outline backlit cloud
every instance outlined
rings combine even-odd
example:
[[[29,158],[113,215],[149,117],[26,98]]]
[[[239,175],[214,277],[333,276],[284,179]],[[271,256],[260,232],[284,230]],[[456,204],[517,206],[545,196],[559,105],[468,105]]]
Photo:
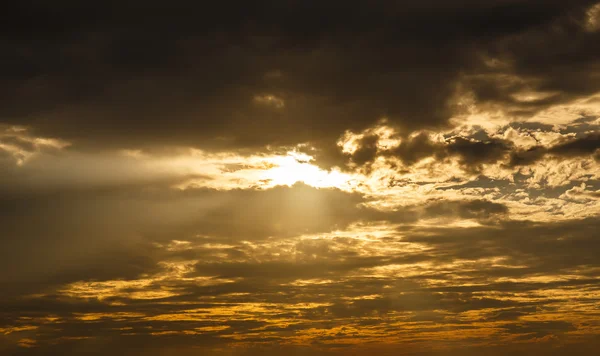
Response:
[[[126,1],[92,4],[68,1],[20,2],[10,5],[3,23],[0,102],[0,354],[13,355],[452,355],[593,355],[600,346],[600,60],[599,5],[596,0],[386,1],[364,2],[269,1],[174,4]]]

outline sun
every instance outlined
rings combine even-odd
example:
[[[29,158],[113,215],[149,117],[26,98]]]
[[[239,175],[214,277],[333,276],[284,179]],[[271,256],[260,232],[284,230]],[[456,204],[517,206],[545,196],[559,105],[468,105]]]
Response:
[[[270,182],[272,186],[282,185],[291,186],[296,183],[301,182],[310,186],[318,188],[328,188],[332,187],[342,189],[347,188],[351,177],[347,174],[341,172],[335,169],[330,171],[323,170],[309,162],[313,160],[312,156],[296,152],[288,152],[287,156],[280,156],[274,157],[269,160],[273,167],[265,171],[262,178]]]

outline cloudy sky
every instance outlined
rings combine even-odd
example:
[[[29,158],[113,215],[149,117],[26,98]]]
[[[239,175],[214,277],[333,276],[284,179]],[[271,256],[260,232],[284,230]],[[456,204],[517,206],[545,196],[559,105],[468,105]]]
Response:
[[[593,355],[600,346],[600,4],[598,0],[240,1],[21,1],[4,8],[0,34],[0,349],[1,355],[425,355]]]

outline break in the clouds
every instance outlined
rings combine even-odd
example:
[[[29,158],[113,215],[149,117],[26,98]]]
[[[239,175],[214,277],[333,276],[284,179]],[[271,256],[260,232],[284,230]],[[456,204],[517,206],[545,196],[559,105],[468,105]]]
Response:
[[[596,1],[512,0],[472,1],[227,1],[218,3],[109,1],[96,4],[66,1],[19,1],[6,7],[0,43],[0,351],[1,355],[221,355],[371,355],[563,355],[592,355],[600,346],[600,87],[600,5]]]

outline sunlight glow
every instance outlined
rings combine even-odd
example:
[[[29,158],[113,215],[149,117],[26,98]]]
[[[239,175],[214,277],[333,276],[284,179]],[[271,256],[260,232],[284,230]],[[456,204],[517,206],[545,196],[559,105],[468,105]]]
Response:
[[[278,185],[284,185],[291,186],[298,182],[302,182],[306,184],[317,188],[334,187],[341,189],[347,187],[350,180],[350,176],[337,170],[327,171],[322,170],[318,167],[307,162],[312,160],[311,156],[295,152],[289,152],[287,156],[272,157],[269,162],[276,166],[264,172],[261,178],[270,182],[273,186]]]

